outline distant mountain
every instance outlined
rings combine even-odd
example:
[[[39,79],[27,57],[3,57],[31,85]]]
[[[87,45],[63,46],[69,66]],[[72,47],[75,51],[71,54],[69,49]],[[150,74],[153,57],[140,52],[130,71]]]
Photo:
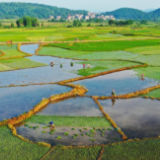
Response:
[[[50,14],[52,16],[63,16],[61,17],[66,18],[68,15],[81,14],[87,15],[88,11],[82,10],[70,10],[68,9],[55,7],[47,5],[40,4],[28,3],[23,3],[17,2],[19,3],[14,2],[8,3],[2,3],[4,2],[0,3],[0,19],[11,18],[17,18],[25,16],[33,16],[39,18],[49,18]]]
[[[148,13],[149,16],[151,20],[157,21],[160,17],[160,8],[152,12]]]
[[[144,12],[149,13],[155,11],[157,9],[148,9],[144,10]]]
[[[146,19],[146,15],[147,16],[145,12],[142,11],[137,9],[127,8],[122,8],[115,10],[116,11],[102,13],[102,14],[107,15],[112,15],[117,19],[126,19],[124,20],[129,19],[137,20]]]

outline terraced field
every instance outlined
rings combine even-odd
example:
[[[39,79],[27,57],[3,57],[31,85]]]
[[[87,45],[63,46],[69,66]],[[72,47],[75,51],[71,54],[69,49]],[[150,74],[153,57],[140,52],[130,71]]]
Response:
[[[160,85],[159,42],[158,38],[153,39],[148,34],[147,40],[144,36],[130,37],[134,39],[143,38],[140,40],[127,41],[125,36],[121,34],[116,34],[106,33],[105,28],[101,28],[97,28],[92,30],[81,28],[82,34],[79,28],[62,30],[54,29],[54,34],[49,36],[47,35],[51,30],[47,29],[37,37],[33,35],[27,36],[23,36],[28,40],[36,41],[42,39],[47,41],[60,38],[70,40],[77,37],[86,38],[96,40],[92,36],[96,34],[98,39],[112,39],[112,41],[104,42],[62,43],[36,45],[23,45],[18,49],[17,45],[8,46],[4,45],[0,45],[0,50],[6,54],[0,57],[0,66],[1,74],[0,87],[1,93],[0,120],[0,157],[7,160],[14,159],[34,160],[37,159],[69,159],[89,160],[102,159],[152,159],[156,159],[159,155],[159,137],[160,131],[158,126],[160,125],[159,116]],[[110,32],[113,28],[108,28],[106,32]],[[33,31],[28,30],[27,32],[31,34]],[[124,28],[119,28],[122,33]],[[75,33],[71,36],[69,36],[71,32]],[[17,55],[22,57],[13,58]],[[37,30],[35,35],[41,31]],[[114,37],[118,40],[113,41]],[[40,51],[35,52],[36,48]],[[54,64],[50,65],[53,60]],[[85,68],[82,64],[86,64]],[[126,31],[131,31],[126,28]],[[17,71],[12,70],[22,69]],[[111,90],[114,89],[115,93]]]

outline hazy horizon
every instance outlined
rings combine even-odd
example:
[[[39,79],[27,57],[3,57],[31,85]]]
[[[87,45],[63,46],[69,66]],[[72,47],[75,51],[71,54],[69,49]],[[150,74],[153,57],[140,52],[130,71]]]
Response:
[[[75,2],[75,0],[59,0],[55,2],[56,1],[49,0],[45,0],[45,2],[41,0],[22,0],[18,1],[12,0],[8,0],[2,1],[0,0],[0,2],[17,2],[34,3],[49,5],[54,6],[61,8],[66,8],[74,10],[86,10],[92,12],[102,12],[113,11],[120,8],[129,8],[138,9],[143,11],[147,10],[151,10],[160,8],[156,6],[160,6],[160,1],[156,0],[153,0],[152,3],[148,1],[144,0],[139,1],[139,0],[130,1],[130,2],[127,0],[111,0],[113,1],[103,0],[96,1],[90,0],[80,0]],[[153,3],[154,2],[156,3]]]

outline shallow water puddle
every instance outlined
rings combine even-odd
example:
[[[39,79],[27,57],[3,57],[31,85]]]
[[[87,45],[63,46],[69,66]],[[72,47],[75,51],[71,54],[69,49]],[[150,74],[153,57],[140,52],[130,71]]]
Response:
[[[39,128],[35,129],[23,126],[15,128],[17,129],[17,134],[18,134],[34,142],[45,142],[50,144],[53,146],[59,144],[68,146],[73,145],[78,145],[82,146],[89,145],[101,144],[105,144],[113,142],[116,142],[121,140],[121,138],[118,132],[117,132],[111,127],[107,127],[111,129],[112,130],[107,130],[107,128],[105,128],[104,136],[102,136],[102,132],[100,131],[96,131],[96,133],[90,133],[90,129],[94,129],[93,128],[87,127],[88,130],[84,130],[83,128],[85,127],[75,127],[74,126],[75,130],[72,130],[73,127],[60,127],[56,126],[55,130],[52,135],[51,133],[50,135],[50,127],[44,129],[43,127],[46,125],[34,124],[30,123],[29,126],[39,126]],[[94,137],[91,137],[85,134],[89,133],[89,135],[94,135]],[[79,134],[77,135],[74,140],[73,137],[76,135],[73,134]],[[65,135],[63,134],[67,132],[70,134],[66,135]],[[62,138],[60,139],[55,139],[60,136]],[[95,141],[91,141],[90,139],[95,139]],[[78,131],[82,128],[82,132]],[[44,133],[42,133],[42,131],[47,131]],[[83,134],[84,136],[80,135]]]
[[[113,105],[111,100],[99,100],[100,103],[103,107],[105,112],[109,114],[109,115],[117,125],[117,126],[121,128],[123,132],[127,135],[129,139],[134,138],[154,137],[159,136],[160,134],[160,101],[147,99],[137,98],[132,98],[134,99],[120,100],[116,100],[114,104],[115,105]]]
[[[93,99],[85,97],[75,97],[77,98],[72,98],[59,102],[55,103],[51,103],[44,109],[38,113],[36,114],[39,115],[51,115],[68,116],[103,116],[100,110],[99,109],[98,105],[95,103]]]
[[[73,82],[73,84],[77,84],[84,85],[88,90],[89,91],[85,94],[87,95],[91,95],[106,96],[110,96],[113,88],[114,88],[117,95],[125,94],[150,87],[152,86],[156,86],[158,83],[158,81],[151,80],[147,78],[144,79],[144,81],[139,78],[139,77],[135,75],[137,73],[131,70],[124,70],[126,71],[122,71],[105,75],[96,77],[94,78],[84,80]]]
[[[38,85],[34,86],[18,87],[0,88],[0,120],[7,119],[11,117],[14,117],[19,115],[30,110],[42,100],[42,98],[48,98],[52,95],[58,94],[70,91],[71,89],[71,88],[63,86],[55,85]]]

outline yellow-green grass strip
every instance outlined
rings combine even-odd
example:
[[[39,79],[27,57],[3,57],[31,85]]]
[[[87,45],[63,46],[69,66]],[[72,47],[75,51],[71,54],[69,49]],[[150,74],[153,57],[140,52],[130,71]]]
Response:
[[[12,58],[14,59],[10,59],[0,60],[0,63],[5,64],[11,67],[13,67],[19,69],[36,67],[47,66],[47,64],[42,63],[33,61],[29,59],[25,58]]]
[[[25,120],[26,123],[32,123],[45,124],[49,124],[50,121],[54,121],[54,124],[57,126],[66,126],[71,127],[69,126],[78,127],[108,127],[112,126],[109,121],[106,120],[105,117],[101,116],[103,117],[92,117],[76,116],[55,116],[39,115],[35,115],[30,118]]]
[[[0,71],[2,71],[13,70],[15,69],[4,64],[0,63]]]
[[[128,49],[126,51],[134,53],[143,54],[160,54],[160,45],[156,46],[153,46],[139,47]]]

